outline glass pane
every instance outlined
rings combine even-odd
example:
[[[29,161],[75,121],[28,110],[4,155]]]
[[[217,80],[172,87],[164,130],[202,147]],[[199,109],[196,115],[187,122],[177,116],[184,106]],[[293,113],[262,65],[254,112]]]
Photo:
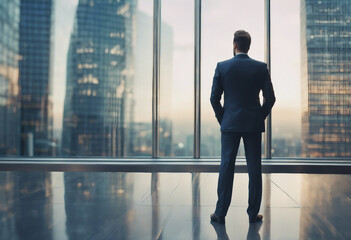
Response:
[[[300,1],[287,1],[271,0],[271,74],[277,100],[272,112],[272,157],[290,157],[301,156],[301,103],[300,70],[300,55],[301,51],[300,44]]]
[[[136,17],[136,42],[134,54],[135,64],[135,74],[133,91],[134,107],[133,132],[131,142],[133,145],[133,150],[130,155],[139,156],[152,156],[152,128],[151,124],[152,116],[152,79],[153,39],[153,1],[151,0],[138,1]]]
[[[0,15],[8,17],[0,19],[0,155],[69,156],[138,156],[151,154],[151,102],[152,56],[152,14],[153,0],[138,1],[133,0],[111,1],[96,0],[92,1],[50,0],[46,1],[26,0],[0,1]]]
[[[214,71],[217,63],[233,57],[233,41],[234,31],[243,29],[249,32],[252,39],[251,48],[249,52],[249,56],[260,61],[264,61],[264,8],[263,1],[259,0],[251,1],[236,1],[214,0],[203,0],[202,5],[202,48],[201,63],[202,77],[201,82],[202,86],[201,99],[202,108],[201,145],[201,156],[220,156],[220,131],[219,126],[210,103],[210,95]],[[238,156],[244,156],[243,143],[239,149]]]
[[[321,1],[304,0],[299,3],[291,1],[284,1],[272,0],[272,75],[277,94],[277,104],[273,112],[273,156],[333,157],[351,157],[351,151],[351,77],[350,59],[351,55],[351,19],[350,14],[351,4],[348,0],[338,1],[327,0]]]
[[[0,16],[7,16],[7,18],[3,17],[0,18],[0,155],[17,155],[20,151],[20,109],[18,105],[20,101],[18,76],[19,72],[19,21],[20,17],[19,12],[19,0],[12,1],[0,1]]]
[[[160,156],[193,156],[193,136],[194,102],[194,3],[186,0],[173,1],[171,0],[162,0],[162,7],[161,14],[162,18],[161,25],[161,79],[160,83],[161,87],[160,100]]]

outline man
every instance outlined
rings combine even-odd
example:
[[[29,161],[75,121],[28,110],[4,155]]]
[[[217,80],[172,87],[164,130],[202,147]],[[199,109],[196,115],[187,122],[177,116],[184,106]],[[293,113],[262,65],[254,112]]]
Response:
[[[264,120],[269,114],[275,102],[275,96],[268,69],[266,64],[250,58],[247,54],[249,50],[251,42],[251,38],[248,32],[241,30],[234,33],[233,47],[234,49],[234,58],[218,63],[214,75],[211,96],[211,103],[218,121],[221,127],[221,160],[217,190],[218,198],[215,212],[211,216],[211,221],[224,224],[226,215],[231,201],[233,184],[235,161],[240,141],[243,138],[246,159],[249,177],[249,198],[247,211],[250,223],[261,221],[263,216],[258,214],[260,207],[262,195],[261,150],[261,133],[265,131]],[[261,90],[263,93],[263,104],[261,107],[259,96]],[[219,102],[224,91],[224,106]]]

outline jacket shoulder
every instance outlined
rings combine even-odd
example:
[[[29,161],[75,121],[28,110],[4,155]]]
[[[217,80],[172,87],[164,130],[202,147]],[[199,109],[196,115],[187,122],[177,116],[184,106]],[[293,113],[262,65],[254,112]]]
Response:
[[[229,59],[226,60],[222,61],[221,61],[217,63],[219,66],[223,66],[229,64],[233,61],[233,58]]]
[[[251,61],[256,64],[260,66],[267,66],[267,63],[261,61],[251,58],[250,59]]]

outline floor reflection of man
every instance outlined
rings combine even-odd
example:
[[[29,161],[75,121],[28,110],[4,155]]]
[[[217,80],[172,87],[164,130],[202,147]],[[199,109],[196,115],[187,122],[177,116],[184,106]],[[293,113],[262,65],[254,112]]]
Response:
[[[211,224],[215,230],[217,235],[217,239],[220,240],[229,240],[229,238],[226,231],[226,226],[221,224],[219,224],[215,222],[211,222]]]
[[[247,240],[261,240],[261,238],[259,232],[262,225],[262,222],[256,222],[258,223],[253,223],[249,224],[249,227],[247,235]]]

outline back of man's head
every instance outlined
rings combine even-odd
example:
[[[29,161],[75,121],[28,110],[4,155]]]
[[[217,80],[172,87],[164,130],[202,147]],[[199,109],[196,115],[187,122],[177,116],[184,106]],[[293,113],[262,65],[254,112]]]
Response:
[[[237,49],[241,52],[247,53],[250,48],[251,41],[251,37],[249,33],[243,30],[239,30],[235,32],[234,35],[233,44],[234,42],[237,46]]]

